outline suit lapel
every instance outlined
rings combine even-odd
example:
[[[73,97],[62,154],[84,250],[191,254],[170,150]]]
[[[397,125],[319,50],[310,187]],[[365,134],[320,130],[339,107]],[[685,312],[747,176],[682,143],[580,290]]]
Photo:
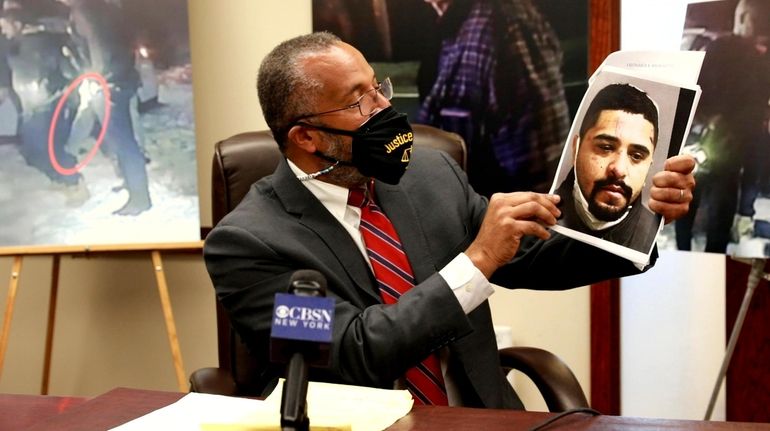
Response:
[[[420,219],[406,193],[401,186],[388,184],[377,181],[374,185],[378,203],[393,224],[398,234],[415,276],[418,283],[428,278],[438,270],[435,266],[435,260],[429,251],[427,240],[419,223]]]
[[[353,281],[359,292],[363,292],[377,301],[381,301],[377,293],[377,288],[373,283],[373,278],[366,262],[350,236],[346,231],[309,190],[303,186],[295,177],[284,158],[275,171],[273,184],[277,195],[289,213],[297,217],[299,222],[315,233],[329,249],[329,255],[336,259],[337,266],[343,269]],[[324,258],[319,254],[318,258]]]

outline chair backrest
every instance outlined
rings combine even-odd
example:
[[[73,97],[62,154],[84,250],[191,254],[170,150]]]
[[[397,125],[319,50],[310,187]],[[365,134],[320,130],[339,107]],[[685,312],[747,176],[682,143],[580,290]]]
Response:
[[[531,379],[538,389],[550,412],[560,412],[572,409],[590,407],[578,380],[564,361],[553,353],[542,349],[522,346],[499,349],[500,364],[506,374],[513,369],[519,371]]]
[[[259,131],[238,134],[216,143],[214,153],[212,171],[212,216],[214,224],[218,223],[225,215],[235,208],[249,190],[252,184],[263,177],[273,173],[282,156],[277,145],[269,131]],[[243,343],[231,326],[226,312],[217,300],[217,322],[219,367],[230,371],[238,388],[244,388],[244,395],[259,395],[248,392],[261,391],[261,388],[251,388],[248,382],[253,382],[255,366]],[[464,141],[459,135],[441,130],[430,126],[414,124],[415,146],[424,146],[443,150],[456,160],[464,170],[467,162],[467,151]]]

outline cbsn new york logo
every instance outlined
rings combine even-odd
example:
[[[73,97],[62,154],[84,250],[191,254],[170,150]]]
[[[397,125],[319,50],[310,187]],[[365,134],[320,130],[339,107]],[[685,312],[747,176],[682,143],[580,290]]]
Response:
[[[275,295],[275,301],[271,333],[271,337],[294,340],[330,342],[333,328],[334,302],[333,298],[301,296],[280,293]]]
[[[315,329],[315,328],[324,329],[331,329],[331,323],[332,317],[330,311],[325,309],[302,307],[290,307],[283,305],[278,305],[275,310],[275,317],[274,324],[279,325],[295,327],[301,325],[306,328]]]

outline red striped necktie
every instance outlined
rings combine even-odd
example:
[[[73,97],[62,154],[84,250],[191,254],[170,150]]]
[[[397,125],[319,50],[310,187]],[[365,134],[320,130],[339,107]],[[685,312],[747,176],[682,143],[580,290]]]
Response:
[[[416,285],[412,269],[401,245],[400,240],[391,222],[376,204],[367,197],[364,189],[350,189],[348,205],[361,207],[361,216],[360,229],[375,276],[377,280],[382,301],[386,304],[395,304],[400,296]],[[440,361],[437,353],[432,353],[420,363],[406,372],[407,387],[418,403],[433,405],[448,405]]]

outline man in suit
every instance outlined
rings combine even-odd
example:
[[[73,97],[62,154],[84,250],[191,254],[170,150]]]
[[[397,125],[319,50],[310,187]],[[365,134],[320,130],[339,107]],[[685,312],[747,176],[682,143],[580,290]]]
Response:
[[[258,76],[258,92],[264,116],[285,157],[273,175],[255,183],[240,205],[209,233],[203,253],[219,299],[253,354],[264,366],[254,379],[269,388],[282,371],[267,360],[274,294],[286,291],[294,270],[311,269],[321,272],[328,281],[327,295],[335,300],[330,369],[311,371],[311,379],[385,388],[404,387],[405,375],[429,356],[439,356],[440,376],[447,404],[495,408],[523,408],[501,371],[487,297],[494,291],[491,281],[517,288],[563,289],[640,271],[629,262],[546,230],[556,222],[558,197],[527,192],[495,195],[489,201],[472,191],[462,170],[445,153],[412,148],[409,123],[389,105],[393,90],[388,79],[379,80],[360,52],[329,33],[314,33],[283,42],[264,58]],[[389,306],[381,295],[377,264],[359,230],[365,209],[347,203],[349,191],[362,187],[391,222],[409,263],[414,286]],[[649,205],[667,217],[675,218],[686,212],[689,204],[672,200],[683,187],[691,195],[693,159],[684,156],[671,161],[673,168],[660,176]]]
[[[653,101],[641,90],[629,84],[612,84],[603,88],[595,95],[584,116],[578,135],[573,137],[572,144],[574,166],[556,192],[563,199],[559,206],[564,213],[560,223],[566,227],[645,253],[649,252],[660,223],[660,216],[645,208],[640,198],[652,161],[658,135],[658,111]]]

